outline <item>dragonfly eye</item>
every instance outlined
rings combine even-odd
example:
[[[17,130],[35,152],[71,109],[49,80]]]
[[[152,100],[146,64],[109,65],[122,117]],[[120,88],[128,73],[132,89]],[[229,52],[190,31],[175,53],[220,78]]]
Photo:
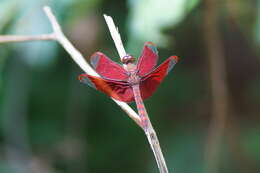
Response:
[[[122,62],[123,64],[134,63],[135,59],[134,57],[128,54],[122,58]]]

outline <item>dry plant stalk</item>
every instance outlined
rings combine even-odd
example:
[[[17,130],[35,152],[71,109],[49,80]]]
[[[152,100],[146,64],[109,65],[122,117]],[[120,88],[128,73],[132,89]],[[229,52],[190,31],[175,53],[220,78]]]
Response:
[[[86,61],[82,55],[71,43],[63,33],[61,28],[51,10],[49,6],[46,6],[43,8],[51,24],[54,33],[38,35],[0,35],[0,43],[15,42],[38,41],[46,41],[44,40],[56,41],[69,53],[71,57],[79,66],[84,72],[90,75],[97,76],[99,77],[99,75]],[[147,114],[148,122],[147,128],[143,129],[145,133],[154,154],[160,173],[168,173],[168,170],[165,161],[164,157],[161,150],[158,138]],[[109,16],[103,15],[106,21],[110,32],[115,44],[120,57],[121,58],[126,57],[126,52],[123,46],[120,35],[117,28],[116,28],[112,18]],[[141,120],[139,116],[129,105],[124,102],[119,101],[111,98],[120,108],[126,112],[128,116],[132,119],[141,127]]]

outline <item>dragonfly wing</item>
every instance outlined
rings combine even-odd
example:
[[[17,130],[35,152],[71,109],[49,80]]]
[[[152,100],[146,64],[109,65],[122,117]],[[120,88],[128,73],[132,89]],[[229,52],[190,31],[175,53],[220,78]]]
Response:
[[[117,100],[125,102],[130,102],[134,101],[134,97],[132,89],[126,81],[110,80],[85,74],[81,74],[79,77],[79,79],[81,82],[86,84],[100,91]]]
[[[113,61],[105,55],[104,54],[100,52],[95,52],[91,57],[91,63],[92,65],[96,70],[99,74],[106,78],[110,79],[121,80],[125,80],[127,77],[127,73],[125,69],[120,65]]]
[[[156,46],[156,45],[151,42],[146,42],[143,49],[141,56],[139,57],[137,65],[138,73],[141,76],[143,76],[147,74],[152,71],[155,66],[156,66],[158,58],[158,52]]]
[[[148,98],[154,93],[158,86],[169,72],[174,66],[177,62],[178,61],[178,57],[176,56],[172,56],[165,61],[163,63],[150,73],[146,75],[146,76],[142,78],[140,85],[141,97],[142,95],[143,100]]]

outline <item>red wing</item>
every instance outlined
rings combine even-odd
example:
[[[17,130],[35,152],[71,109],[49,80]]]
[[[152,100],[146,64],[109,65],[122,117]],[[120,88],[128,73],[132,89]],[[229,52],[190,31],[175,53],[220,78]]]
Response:
[[[137,67],[139,76],[143,76],[147,74],[152,71],[154,67],[157,63],[158,57],[158,52],[156,46],[156,45],[151,42],[146,42],[143,49],[142,54],[139,58],[138,60]]]
[[[134,101],[134,97],[132,89],[127,82],[123,81],[109,80],[98,77],[93,76],[85,74],[81,74],[79,77],[79,80],[84,83],[98,90],[103,92],[109,96],[117,100],[125,102],[130,102]]]
[[[110,79],[121,80],[125,80],[127,77],[127,73],[123,67],[118,64],[107,57],[107,56],[100,52],[95,52],[91,57],[91,63],[98,73],[106,78]]]
[[[168,73],[174,66],[177,62],[178,61],[178,57],[176,56],[172,56],[165,61],[159,66],[154,70],[143,78],[140,84],[140,89],[143,100],[148,98],[149,97],[154,93],[158,86],[162,81]]]

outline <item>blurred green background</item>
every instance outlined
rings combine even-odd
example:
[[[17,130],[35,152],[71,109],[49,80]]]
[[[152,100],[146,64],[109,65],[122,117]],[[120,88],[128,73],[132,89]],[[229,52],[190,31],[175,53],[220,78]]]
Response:
[[[41,7],[49,4],[57,17],[66,35],[87,60],[94,51],[101,51],[116,61],[120,60],[102,15],[106,14],[112,16],[119,29],[127,51],[136,57],[140,55],[144,42],[151,41],[157,44],[161,62],[171,55],[179,55],[180,61],[152,97],[144,102],[160,141],[170,172],[183,173],[260,173],[260,167],[260,63],[260,0],[247,1],[243,0],[226,0],[220,1],[206,0],[13,0],[0,0],[0,35],[23,34],[27,35],[49,33],[52,29]],[[65,173],[92,173],[154,173],[158,172],[155,160],[142,130],[108,97],[79,82],[76,77],[83,72],[58,43],[51,41],[0,44],[0,173]]]

